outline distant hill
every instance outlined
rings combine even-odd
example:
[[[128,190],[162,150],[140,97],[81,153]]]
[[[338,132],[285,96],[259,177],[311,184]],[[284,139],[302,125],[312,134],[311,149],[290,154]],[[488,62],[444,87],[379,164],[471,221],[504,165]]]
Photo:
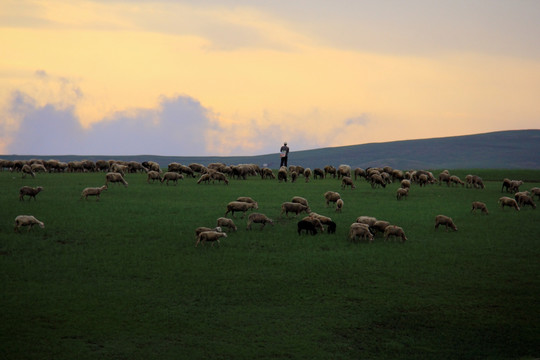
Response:
[[[332,147],[300,151],[291,151],[289,158],[289,165],[299,165],[312,168],[343,164],[347,164],[353,167],[370,167],[389,166],[400,169],[457,169],[480,168],[503,169],[540,169],[540,130],[513,130],[472,135],[365,144],[337,147]],[[114,159],[132,161],[156,161],[163,167],[172,162],[187,164],[195,162],[206,165],[213,162],[222,162],[228,164],[253,163],[272,168],[279,168],[279,158],[277,153],[254,156],[231,156],[221,157],[217,156],[199,157],[142,155],[126,156],[84,156],[70,155],[26,156],[8,155],[0,156],[5,159],[24,159],[37,158],[48,159],[52,158],[67,162],[73,160],[89,159],[94,161],[100,159]]]

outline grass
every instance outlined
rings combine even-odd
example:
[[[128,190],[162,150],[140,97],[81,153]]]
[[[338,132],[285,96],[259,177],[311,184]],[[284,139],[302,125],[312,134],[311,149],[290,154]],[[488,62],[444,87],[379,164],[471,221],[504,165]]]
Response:
[[[538,241],[538,210],[526,208],[519,212],[497,207],[502,177],[525,179],[524,189],[539,185],[540,171],[450,170],[461,177],[472,171],[487,180],[485,190],[441,186],[413,187],[407,200],[395,201],[396,183],[384,189],[373,189],[365,182],[357,181],[357,190],[341,189],[337,179],[287,183],[250,178],[246,181],[232,180],[229,185],[196,185],[196,179],[186,179],[175,186],[147,184],[145,174],[128,174],[129,187],[111,186],[99,202],[78,200],[83,187],[102,185],[104,174],[43,174],[34,179],[23,179],[17,174],[0,172],[0,257],[1,275],[0,356],[5,359],[144,359],[252,358],[373,359],[527,359],[539,356],[540,245]],[[239,196],[250,196],[259,201],[259,210],[275,220],[275,226],[245,231],[246,219],[237,218],[238,232],[230,234],[219,246],[195,247],[194,229],[199,226],[212,226],[225,211],[225,204]],[[298,236],[295,230],[297,218],[279,218],[280,204],[296,195],[307,197],[313,211],[333,217],[338,226],[336,235]],[[359,215],[371,215],[403,227],[409,240],[405,243],[385,242],[378,236],[373,244],[347,242],[348,227]],[[13,233],[13,219],[20,214],[32,214],[46,223],[46,228]],[[322,194],[328,190],[340,191],[346,204],[341,215],[326,207]],[[42,186],[46,189],[37,196],[37,201],[18,201],[17,190],[22,185]],[[440,213],[452,216],[460,231],[434,230],[434,216]],[[491,215],[470,214],[470,202],[477,200],[486,202]]]

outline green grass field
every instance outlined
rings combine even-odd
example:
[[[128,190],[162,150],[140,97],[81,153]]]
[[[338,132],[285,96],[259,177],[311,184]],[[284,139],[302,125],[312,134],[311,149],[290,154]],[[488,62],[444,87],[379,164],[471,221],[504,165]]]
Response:
[[[449,170],[463,178],[468,172],[482,176],[487,184],[484,190],[434,185],[421,188],[413,185],[408,198],[397,202],[395,194],[398,184],[374,190],[364,181],[356,181],[357,189],[341,189],[337,179],[282,183],[258,178],[231,180],[230,184],[196,184],[196,179],[185,179],[176,186],[146,183],[146,174],[127,174],[128,187],[111,185],[99,201],[78,199],[83,187],[103,185],[105,174],[38,174],[35,179],[22,179],[19,173],[0,172],[0,358],[5,359],[342,359],[531,359],[540,357],[540,209],[525,208],[519,211],[497,207],[503,177],[525,180],[522,191],[540,185],[540,171],[516,170]],[[259,210],[275,220],[275,226],[246,231],[246,219],[236,215],[237,232],[230,232],[219,246],[195,246],[194,229],[199,226],[215,226],[217,218],[224,215],[226,204],[240,196],[251,196],[259,202]],[[297,235],[295,217],[279,217],[281,204],[296,195],[308,198],[312,211],[332,217],[337,224],[337,234]],[[360,215],[371,215],[404,228],[408,242],[385,241],[378,235],[373,243],[347,241],[348,226]],[[15,233],[13,229],[15,215],[30,214],[45,222],[45,227]],[[340,192],[345,203],[342,214],[326,207],[323,193],[329,189]],[[434,217],[439,214],[451,215],[460,231],[434,230]],[[35,201],[18,201],[18,189],[23,185],[45,187]],[[470,214],[470,203],[477,200],[487,203],[490,215]]]

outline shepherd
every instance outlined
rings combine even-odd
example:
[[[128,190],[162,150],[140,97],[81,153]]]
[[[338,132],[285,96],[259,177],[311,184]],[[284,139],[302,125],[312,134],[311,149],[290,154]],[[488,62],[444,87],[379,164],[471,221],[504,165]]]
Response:
[[[281,160],[280,167],[283,166],[287,167],[288,157],[289,151],[289,147],[287,146],[287,142],[284,142],[284,144],[280,149],[280,154]]]

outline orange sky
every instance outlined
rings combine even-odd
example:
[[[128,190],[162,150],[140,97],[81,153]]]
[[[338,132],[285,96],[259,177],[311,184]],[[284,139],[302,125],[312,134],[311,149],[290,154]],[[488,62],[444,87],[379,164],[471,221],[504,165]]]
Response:
[[[283,141],[288,141],[292,151],[302,149],[540,127],[540,108],[537,104],[540,93],[540,24],[540,3],[524,0],[512,7],[505,1],[434,2],[412,1],[408,9],[398,9],[400,2],[376,1],[353,5],[345,1],[328,2],[318,1],[296,3],[252,1],[208,1],[204,6],[192,1],[7,1],[0,3],[0,126],[0,153],[40,154],[77,153],[184,155],[251,155],[276,152]],[[151,135],[137,146],[121,142],[96,145],[88,139],[113,128],[134,132],[142,128],[151,129]],[[39,146],[21,143],[22,133],[28,125],[49,132],[53,142],[57,134],[81,139],[73,149],[41,141]],[[171,135],[170,126],[177,126],[177,137]],[[133,133],[131,138],[145,135]]]

